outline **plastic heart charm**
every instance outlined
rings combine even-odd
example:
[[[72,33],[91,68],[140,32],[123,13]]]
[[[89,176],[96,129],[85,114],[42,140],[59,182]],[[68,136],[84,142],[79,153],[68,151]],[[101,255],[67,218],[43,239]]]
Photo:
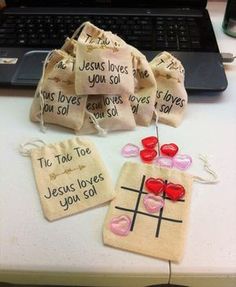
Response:
[[[166,186],[165,191],[166,194],[171,200],[176,201],[182,198],[185,194],[185,190],[183,186],[179,184],[168,183]]]
[[[177,145],[173,143],[169,143],[171,144],[166,144],[162,145],[160,149],[162,154],[170,157],[174,157],[178,151],[179,149]]]
[[[142,143],[145,148],[153,149],[157,145],[158,141],[157,137],[153,136],[149,136],[151,137],[147,137],[143,139],[142,138]]]
[[[131,225],[131,219],[126,215],[120,215],[122,216],[115,217],[111,220],[110,225],[110,229],[114,234],[122,236],[127,236],[129,234]]]
[[[165,183],[162,179],[158,178],[157,179],[153,178],[148,178],[145,182],[145,186],[149,193],[150,192],[156,194],[154,195],[159,195],[161,193],[165,190]]]
[[[143,161],[148,162],[152,161],[157,155],[157,151],[153,149],[144,149],[140,151],[140,156]]]
[[[162,197],[154,195],[155,194],[146,194],[143,199],[143,203],[146,210],[150,213],[154,213],[160,211],[161,207],[162,209],[164,205],[164,201]]]
[[[171,157],[167,157],[162,156],[158,157],[155,161],[156,164],[162,167],[172,168],[173,166],[173,159]]]
[[[183,154],[179,154],[173,157],[173,163],[174,167],[175,167],[181,170],[185,170],[190,167],[192,163],[192,159],[189,155]]]
[[[138,156],[139,152],[139,147],[133,144],[129,143],[127,144],[122,148],[121,153],[124,157],[134,157]]]

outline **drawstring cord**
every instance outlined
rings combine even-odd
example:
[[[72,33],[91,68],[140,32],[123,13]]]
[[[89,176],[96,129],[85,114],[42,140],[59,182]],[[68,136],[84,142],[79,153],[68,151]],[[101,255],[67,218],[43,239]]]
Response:
[[[207,156],[203,155],[199,155],[199,159],[203,161],[204,164],[203,168],[204,166],[205,171],[211,175],[212,177],[212,179],[206,179],[199,176],[194,176],[194,181],[205,184],[214,184],[218,182],[219,182],[218,176],[215,171],[211,168],[207,158]]]
[[[47,144],[42,140],[40,139],[33,139],[24,143],[20,144],[19,151],[19,152],[22,156],[29,157],[31,153],[31,150],[34,148],[38,148]]]
[[[71,39],[75,39],[76,36],[78,36],[78,33],[79,35],[82,29],[83,29],[86,24],[91,23],[87,21],[83,23],[75,30],[75,31],[72,36]]]
[[[199,154],[199,158],[203,163],[204,164],[203,167],[206,172],[212,176],[212,178],[208,179],[198,176],[194,176],[193,178],[195,182],[203,183],[204,184],[214,184],[218,182],[219,182],[218,176],[216,172],[211,168],[206,155]],[[159,135],[158,128],[158,124],[159,116],[157,112],[154,107],[154,111],[153,111],[156,117],[155,120],[156,135],[160,143]],[[160,156],[160,144],[158,146],[158,156]]]
[[[108,131],[104,129],[99,125],[98,121],[94,115],[94,114],[88,111],[86,107],[85,111],[86,113],[89,117],[93,123],[95,127],[98,132],[98,135],[102,136],[106,136],[107,132]]]

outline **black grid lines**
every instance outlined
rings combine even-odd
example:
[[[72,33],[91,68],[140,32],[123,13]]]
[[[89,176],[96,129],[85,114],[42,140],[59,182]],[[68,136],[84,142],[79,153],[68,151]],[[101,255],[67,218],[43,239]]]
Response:
[[[143,191],[145,181],[146,177],[144,174],[139,189],[130,188],[125,186],[121,186],[122,189],[129,191],[138,193],[136,204],[134,209],[130,209],[118,206],[115,206],[115,208],[121,210],[133,213],[133,218],[131,224],[130,231],[133,231],[134,228],[137,215],[140,215],[152,217],[157,219],[157,226],[156,230],[155,237],[159,237],[160,233],[161,225],[162,220],[163,220],[175,223],[182,223],[183,221],[178,219],[166,217],[163,216],[163,212],[164,208],[161,208],[159,215],[139,211],[139,206],[142,194],[147,194],[147,192]],[[165,195],[167,194],[163,193],[162,197],[165,203],[165,200],[169,200],[171,199]],[[181,199],[177,201],[183,202],[186,200],[182,199]],[[167,184],[167,181],[165,181],[165,184]]]

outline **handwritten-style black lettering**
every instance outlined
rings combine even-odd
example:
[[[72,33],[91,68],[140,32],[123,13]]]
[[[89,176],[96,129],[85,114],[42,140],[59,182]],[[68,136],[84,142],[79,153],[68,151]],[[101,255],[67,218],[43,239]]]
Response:
[[[61,207],[63,207],[63,210],[66,211],[69,209],[69,206],[80,201],[80,199],[79,195],[76,194],[76,195],[69,196],[64,198],[64,199],[59,201]]]
[[[92,152],[90,148],[86,148],[76,147],[73,149],[75,150],[78,157],[81,157],[91,154],[91,152]]]
[[[48,199],[55,197],[61,196],[70,192],[74,192],[75,190],[74,184],[72,183],[73,184],[57,187],[59,188],[52,188],[48,187],[48,194],[44,194],[44,196],[47,200]]]
[[[93,61],[91,62],[83,60],[83,61],[82,65],[77,68],[81,71],[87,70],[85,71],[104,71],[105,69],[105,64],[104,60],[103,62],[95,62]]]
[[[50,160],[43,157],[36,159],[39,161],[41,169],[42,168],[48,167],[52,166],[52,162]]]
[[[94,84],[105,83],[106,83],[106,79],[105,75],[93,74],[95,75],[89,75],[88,78],[88,82],[90,83],[89,87],[92,88],[96,85]]]
[[[85,199],[90,199],[88,198],[95,196],[93,195],[97,195],[97,192],[94,185],[91,186],[93,187],[89,189],[84,191],[83,194]]]
[[[55,155],[55,157],[57,160],[58,164],[70,162],[71,161],[73,157],[69,154],[68,153],[66,154],[61,154]]]

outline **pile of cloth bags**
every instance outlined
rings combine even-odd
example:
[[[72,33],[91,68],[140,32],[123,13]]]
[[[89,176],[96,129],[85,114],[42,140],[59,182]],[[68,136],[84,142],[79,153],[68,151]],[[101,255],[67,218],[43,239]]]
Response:
[[[184,69],[180,61],[168,52],[163,52],[157,55],[149,62],[141,52],[111,32],[103,30],[86,21],[76,30],[71,38],[67,38],[61,49],[52,50],[45,59],[41,78],[38,84],[30,111],[30,117],[32,121],[41,123],[43,129],[47,123],[63,126],[74,130],[76,134],[104,133],[116,130],[133,130],[137,125],[146,126],[151,124],[153,118],[157,117],[160,122],[176,127],[181,123],[187,104],[187,93],[184,86]]]

